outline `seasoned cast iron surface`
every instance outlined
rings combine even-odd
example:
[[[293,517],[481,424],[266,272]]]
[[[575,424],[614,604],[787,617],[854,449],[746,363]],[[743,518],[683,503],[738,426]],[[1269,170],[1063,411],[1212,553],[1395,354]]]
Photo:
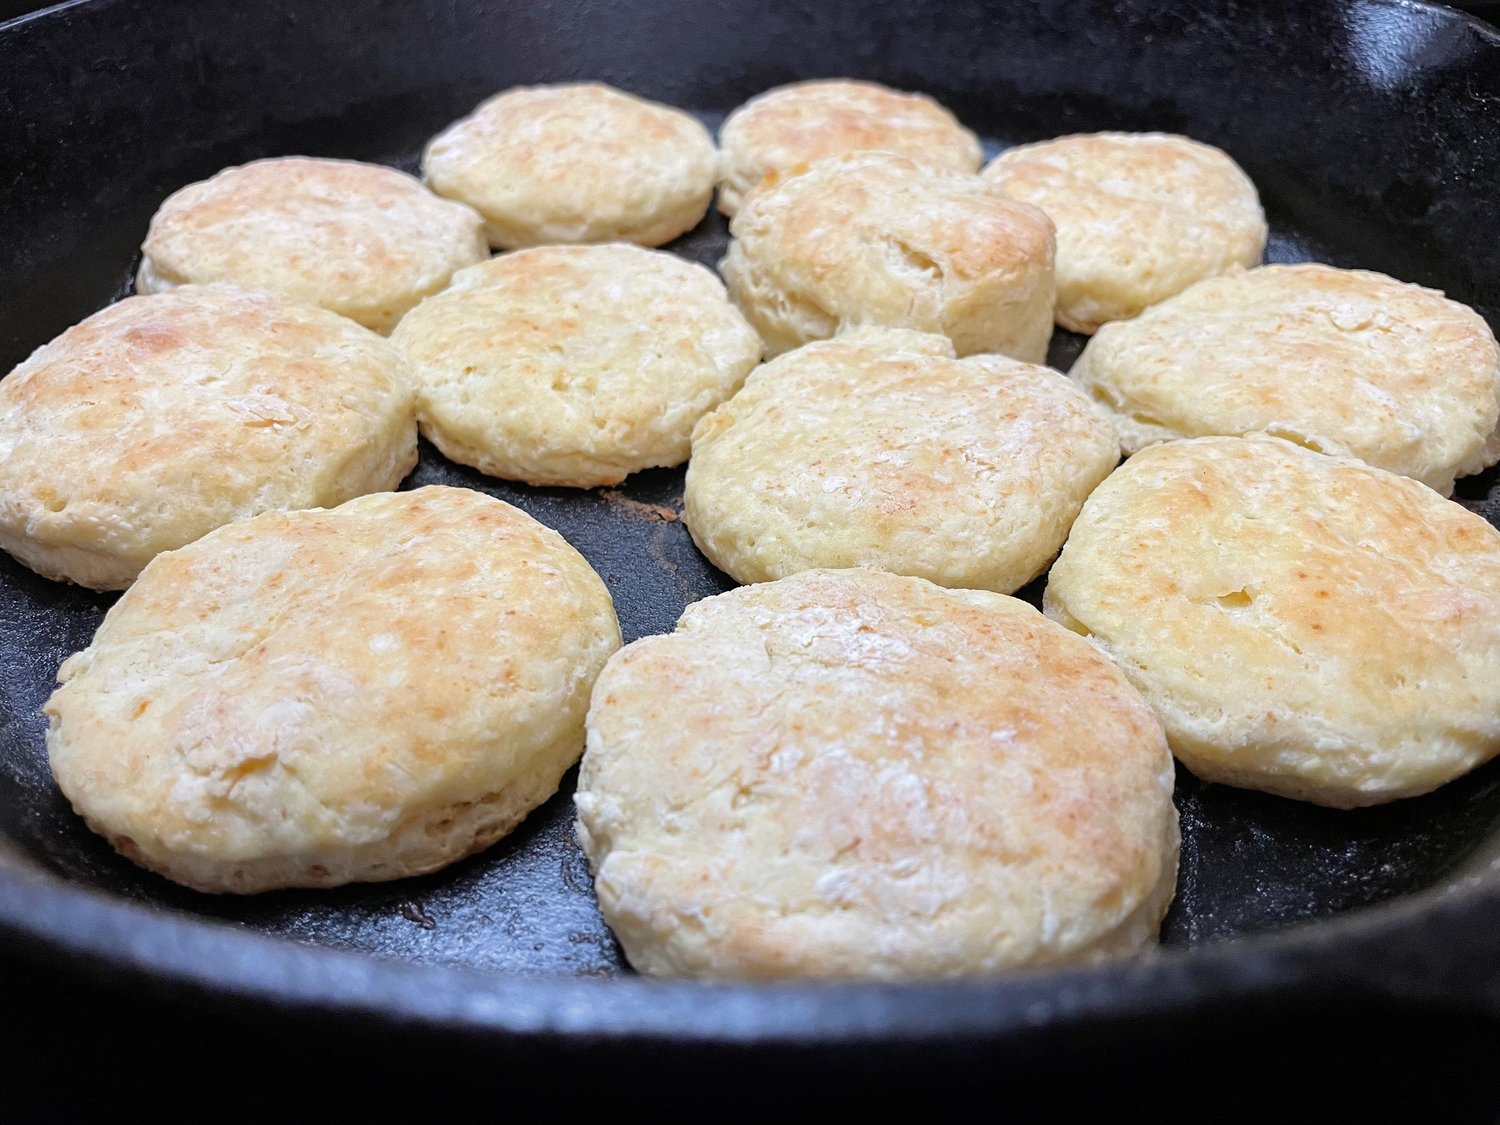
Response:
[[[1449,290],[1495,320],[1500,307],[1500,225],[1488,209],[1500,156],[1490,108],[1500,97],[1495,48],[1455,18],[1397,3],[1199,5],[1169,13],[1147,4],[931,5],[917,23],[898,5],[528,5],[357,3],[212,7],[172,0],[137,7],[107,0],[0,32],[11,81],[0,71],[0,180],[0,370],[121,293],[151,211],[170,190],[244,159],[287,153],[356,157],[412,167],[421,142],[490,92],[516,82],[596,77],[699,112],[712,124],[743,98],[793,78],[848,72],[935,94],[990,139],[989,147],[1091,128],[1180,130],[1229,148],[1260,185],[1274,229],[1268,259],[1369,267]],[[111,599],[43,580],[0,555],[0,857],[132,900],[320,944],[417,961],[546,974],[614,975],[623,962],[594,905],[588,869],[571,835],[571,785],[489,852],[429,877],[330,891],[213,898],[182,890],[121,860],[71,813],[47,774],[39,710],[62,658],[86,644]],[[1500,845],[1500,766],[1488,766],[1430,796],[1372,810],[1337,812],[1178,778],[1184,835],[1181,880],[1163,940],[1177,945],[1270,929],[1390,899],[1484,869]],[[695,551],[680,520],[681,471],[644,472],[613,490],[526,489],[449,464],[427,445],[407,487],[439,482],[478,488],[519,505],[562,532],[607,580],[627,639],[669,630],[685,604],[731,585]],[[712,266],[728,240],[716,213],[670,248]],[[1500,493],[1495,472],[1460,483],[1458,498],[1497,522]],[[1066,369],[1082,340],[1059,332],[1051,362]],[[1041,582],[1021,594],[1036,603]]]
[[[112,599],[48,582],[0,556],[0,662],[7,670],[0,698],[6,817],[19,805],[25,815],[7,823],[10,836],[58,874],[143,900],[241,923],[304,941],[417,960],[465,964],[495,970],[597,975],[619,972],[625,963],[596,907],[587,863],[572,836],[571,772],[558,795],[497,846],[444,872],[389,884],[233,898],[196,895],[133,866],[84,828],[49,781],[38,713],[60,660],[86,643]],[[1486,838],[1500,816],[1500,768],[1487,768],[1429,797],[1385,808],[1344,813],[1198,782],[1181,769],[1176,797],[1184,830],[1178,898],[1163,930],[1166,942],[1195,942],[1315,918],[1430,886],[1455,870]],[[446,460],[424,441],[419,466],[402,487],[442,484],[476,488],[517,505],[563,533],[605,579],[615,600],[625,641],[670,630],[686,604],[735,585],[697,553],[681,520],[682,471],[659,470],[638,474],[617,488],[586,491],[528,486],[495,480]],[[726,221],[716,212],[669,249],[713,267],[729,243]],[[1276,222],[1267,257],[1274,262],[1325,256],[1311,239]],[[1494,517],[1493,472],[1465,484],[1465,494]],[[1065,370],[1085,338],[1059,331],[1049,360]],[[1039,606],[1044,580],[1020,594]],[[418,161],[410,156],[392,163],[414,172]],[[703,114],[711,128],[721,115]],[[128,276],[116,295],[129,293]]]

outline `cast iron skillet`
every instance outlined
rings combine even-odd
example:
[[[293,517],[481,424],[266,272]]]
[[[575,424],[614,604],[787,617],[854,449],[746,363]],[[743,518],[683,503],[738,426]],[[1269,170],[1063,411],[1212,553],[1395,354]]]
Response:
[[[1274,227],[1268,258],[1367,267],[1445,289],[1497,322],[1500,311],[1500,225],[1490,205],[1500,176],[1500,38],[1455,12],[1403,1],[1212,3],[1168,13],[1147,2],[880,4],[802,0],[651,0],[646,4],[359,0],[238,5],[91,0],[0,26],[0,370],[125,290],[149,214],[168,192],[232,163],[287,152],[352,157],[410,166],[423,141],[492,91],[519,82],[598,78],[716,119],[750,95],[793,78],[853,74],[935,94],[996,146],[1073,131],[1112,128],[1178,130],[1227,148],[1258,182]],[[39,709],[60,659],[86,643],[110,599],[42,580],[0,556],[0,941],[13,957],[64,962],[95,977],[256,1006],[459,1032],[488,1041],[805,1045],[936,1043],[1034,1044],[1065,1033],[1334,995],[1342,1003],[1488,1013],[1500,1005],[1500,883],[1488,873],[1500,846],[1500,765],[1482,769],[1430,796],[1375,810],[1336,812],[1179,779],[1185,837],[1181,881],[1159,955],[1109,968],[927,986],[702,986],[646,982],[630,976],[594,905],[586,866],[571,838],[570,784],[507,842],[442,874],[388,885],[240,899],[197,896],[135,869],[87,832],[55,790],[46,769]],[[695,553],[676,514],[681,472],[647,472],[607,492],[530,489],[481,478],[426,449],[409,485],[448,481],[482,489],[526,507],[577,545],[612,586],[627,639],[669,629],[683,605],[729,584]],[[713,264],[728,237],[716,216],[673,248]],[[1495,472],[1461,483],[1458,499],[1497,521],[1500,499]],[[1080,341],[1059,334],[1052,361],[1066,367]]]

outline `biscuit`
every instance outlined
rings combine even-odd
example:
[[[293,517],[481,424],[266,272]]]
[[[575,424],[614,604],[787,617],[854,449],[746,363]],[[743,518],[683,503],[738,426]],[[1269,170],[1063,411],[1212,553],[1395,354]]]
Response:
[[[1010,196],[1042,208],[1056,224],[1057,324],[1074,331],[1093,334],[1105,322],[1130,318],[1201,280],[1259,264],[1269,232],[1254,184],[1229,156],[1217,148],[1179,136],[1156,133],[1099,133],[1068,136],[1009,149],[985,167],[984,177]]]
[[[1195,439],[1154,446],[1133,457],[1090,496],[1048,581],[1045,611],[1111,656],[1162,717],[1174,752],[1198,777],[1342,808],[1369,805],[1431,791],[1500,751],[1500,534],[1484,520],[1416,482],[1349,459],[1324,456],[1272,437]]]
[[[1038,575],[1057,553],[1086,496],[1119,462],[1119,446],[1108,418],[1061,373],[996,356],[955,357],[948,338],[898,329],[860,329],[789,352],[756,371],[737,395],[701,420],[695,429],[685,491],[686,522],[697,545],[712,562],[739,582],[763,582],[817,567],[872,566],[954,587],[1011,593]]]
[[[1044,359],[1053,320],[1053,227],[1041,210],[1002,197],[979,178],[889,153],[859,152],[769,175],[730,223],[734,239],[720,268],[730,292],[774,355],[858,324],[908,328],[948,335],[960,355],[993,351],[1032,363]]]
[[[667,254],[624,244],[583,247],[542,247],[501,256],[458,274],[451,288],[407,316],[392,339],[407,359],[417,391],[421,430],[447,457],[491,475],[535,484],[586,487],[616,483],[641,468],[677,465],[688,458],[693,423],[735,391],[761,356],[761,343],[709,270]]]
[[[627,241],[650,247],[666,243],[699,223],[707,211],[718,170],[718,153],[706,128],[689,114],[594,82],[513,88],[491,98],[429,142],[422,161],[423,179],[437,194],[469,204],[483,215],[490,245],[510,249],[546,244]]]
[[[436,869],[494,843],[551,794],[582,749],[584,716],[593,679],[621,640],[609,596],[597,575],[561,537],[512,506],[470,490],[430,486],[413,492],[363,497],[331,510],[266,514],[219,529],[184,549],[159,556],[109,612],[90,646],[61,665],[58,688],[47,703],[49,761],[60,788],[89,825],[135,862],[200,891],[237,893],[393,879]]]
[[[124,589],[156,554],[183,546],[220,525],[268,510],[334,505],[367,492],[394,488],[417,462],[414,404],[398,354],[384,339],[342,317],[269,294],[216,285],[184,287],[161,295],[127,298],[62,333],[0,381],[0,547],[40,574],[98,589]]]
[[[454,272],[488,256],[480,218],[471,208],[435,197],[413,177],[391,168],[351,161],[290,157],[262,160],[222,171],[210,179],[184,187],[164,201],[151,221],[136,284],[138,294],[161,293],[181,285],[223,282],[278,293],[292,300],[323,307],[387,335],[405,312],[446,285]]]
[[[1173,892],[1178,844],[1171,761],[1159,721],[1110,661],[1021,601],[988,592],[956,591],[872,570],[821,570],[708,598],[689,607],[672,634],[641,639],[611,658],[595,687],[576,802],[579,840],[592,864],[601,909],[633,966],[647,975],[716,978],[857,978],[891,980],[984,974],[1016,966],[1091,962],[1149,947]]]
[[[733,111],[722,124],[719,136],[722,165],[718,205],[723,214],[734,216],[748,193],[770,172],[785,172],[797,165],[853,151],[878,150],[897,153],[960,172],[975,173],[982,164],[982,151],[978,138],[937,102],[926,95],[903,93],[875,83],[850,80],[817,80],[790,84],[764,92]]]
[[[1437,293],[1374,273],[1308,265],[1266,267],[1201,283],[1131,321],[1107,325],[1090,342],[1069,374],[1112,413],[1127,454],[1153,442],[1188,437],[1266,432],[1331,455],[1348,456],[1422,481],[1447,496],[1456,477],[1478,472],[1500,458],[1495,426],[1500,418],[1500,352],[1488,324],[1472,310]]]

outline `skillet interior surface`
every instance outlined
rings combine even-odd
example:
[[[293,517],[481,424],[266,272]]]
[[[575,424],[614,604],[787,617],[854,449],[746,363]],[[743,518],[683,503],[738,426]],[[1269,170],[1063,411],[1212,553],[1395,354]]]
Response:
[[[0,148],[6,205],[0,219],[0,370],[126,290],[150,212],[174,188],[246,159],[292,153],[373,159],[413,170],[421,142],[494,90],[520,82],[597,78],[697,112],[711,124],[754,92],[792,79],[846,73],[934,94],[987,139],[987,149],[1073,131],[1109,128],[1178,130],[1227,148],[1259,184],[1273,230],[1268,261],[1323,260],[1440,287],[1500,324],[1500,227],[1489,202],[1500,173],[1500,137],[1490,124],[1500,97],[1500,44],[1475,24],[1442,10],[1385,0],[1318,5],[1210,3],[1173,13],[1145,3],[951,4],[917,12],[902,5],[705,3],[492,5],[473,0],[417,5],[375,0],[336,5],[285,2],[227,11],[171,0],[137,10],[119,0],[93,0],[0,27]],[[567,977],[617,975],[624,963],[594,904],[588,868],[571,835],[571,774],[562,792],[496,848],[439,874],[390,884],[240,898],[198,896],[141,871],[117,856],[72,814],[47,774],[40,711],[60,660],[86,643],[112,599],[44,580],[0,555],[0,882],[22,871],[37,895],[68,883],[138,904],[143,928],[212,919],[310,944],[429,964]],[[1180,947],[1281,929],[1422,892],[1486,871],[1500,848],[1500,762],[1427,796],[1378,809],[1342,813],[1178,778],[1184,835],[1181,879],[1162,939]],[[685,604],[731,585],[695,551],[680,520],[681,471],[643,472],[616,489],[581,492],[508,485],[449,463],[427,445],[407,487],[440,482],[478,488],[524,507],[578,546],[611,586],[626,639],[669,630]],[[723,255],[728,231],[717,213],[669,248],[712,266]],[[1500,523],[1500,474],[1461,481],[1457,499]],[[1066,369],[1082,340],[1059,332],[1051,362]],[[1462,894],[1494,895],[1483,878]],[[1040,581],[1021,594],[1038,602]]]

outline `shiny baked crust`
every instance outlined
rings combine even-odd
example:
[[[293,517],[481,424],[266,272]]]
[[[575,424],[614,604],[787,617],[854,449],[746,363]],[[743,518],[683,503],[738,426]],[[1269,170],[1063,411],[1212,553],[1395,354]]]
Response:
[[[1148,947],[1173,893],[1178,843],[1171,763],[1159,722],[1111,662],[1022,602],[989,592],[955,591],[873,570],[812,571],[700,601],[687,609],[674,633],[639,640],[610,659],[595,688],[577,797],[579,839],[593,866],[601,908],[635,969],[651,975],[717,978],[858,978],[887,980],[984,974],[1015,966],[1087,962]]]
[[[385,334],[422,298],[443,288],[456,270],[483,260],[488,254],[479,216],[472,209],[432,195],[413,177],[392,168],[350,161],[284,156],[227,169],[207,180],[180,189],[161,205],[150,224],[136,285],[137,293],[162,293],[180,285],[223,282],[278,293],[290,299],[323,307]]]
[[[1061,373],[993,355],[956,359],[947,337],[896,329],[857,329],[783,355],[752,374],[742,391],[697,423],[686,480],[684,516],[695,541],[712,562],[740,582],[763,582],[816,567],[872,566],[950,586],[1011,593],[1038,575],[1058,552],[1085,497],[1118,463],[1119,446],[1108,418]]]
[[[697,225],[707,211],[718,172],[718,153],[705,126],[686,113],[595,82],[511,88],[489,99],[430,141],[421,162],[425,181],[437,194],[473,205],[484,217],[490,244],[509,249],[556,243],[627,241],[646,246],[661,245]]]
[[[601,580],[563,539],[519,510],[470,489],[432,488],[364,497],[332,510],[272,513],[222,528],[188,547],[158,557],[109,612],[90,646],[62,664],[57,690],[46,705],[48,755],[58,784],[80,814],[124,854],[167,877],[200,890],[238,892],[392,879],[435,869],[495,842],[553,792],[582,749],[584,716],[593,679],[620,641],[610,598]]]
[[[1201,778],[1339,807],[1368,805],[1431,791],[1500,751],[1500,534],[1483,519],[1416,482],[1346,458],[1327,457],[1273,437],[1196,439],[1153,446],[1130,459],[1089,497],[1048,580],[1045,611],[1111,656],[1162,717],[1175,754]]]
[[[395,488],[417,461],[414,403],[398,353],[381,337],[340,316],[265,293],[215,285],[182,287],[166,294],[128,298],[88,318],[41,348],[0,382],[0,546],[38,573],[98,589],[124,589],[158,553],[180,547],[223,524],[268,510],[336,505],[366,492]]]
[[[424,303],[405,319],[391,340],[406,357],[417,392],[422,431],[446,456],[492,475],[537,484],[585,487],[614,483],[643,468],[677,465],[688,458],[693,424],[736,390],[761,356],[761,343],[710,270],[668,254],[621,243],[598,246],[542,247],[503,255],[458,274],[448,291]]]

